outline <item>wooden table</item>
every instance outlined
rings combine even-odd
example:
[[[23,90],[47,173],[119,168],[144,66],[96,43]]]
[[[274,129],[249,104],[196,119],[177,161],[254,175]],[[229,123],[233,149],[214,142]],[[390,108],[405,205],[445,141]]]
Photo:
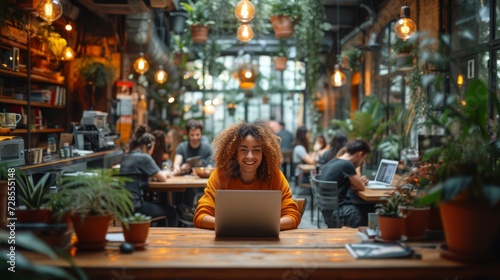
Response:
[[[151,181],[148,187],[150,191],[163,192],[184,192],[188,188],[204,188],[208,182],[208,178],[201,178],[197,176],[193,175],[187,175],[183,176],[175,176],[171,178],[168,178],[166,182],[159,182]]]
[[[394,189],[389,190],[371,189],[365,188],[365,190],[363,191],[357,191],[355,192],[357,196],[358,196],[365,201],[370,202],[382,202],[384,197],[389,197],[394,190]]]
[[[83,252],[71,251],[76,265],[86,271],[91,279],[250,279],[469,279],[473,278],[492,279],[500,279],[499,260],[487,263],[465,264],[443,259],[433,243],[410,243],[417,253],[422,255],[422,259],[389,259],[355,260],[343,246],[347,243],[359,243],[362,238],[357,229],[300,229],[281,232],[279,239],[253,238],[232,238],[216,239],[213,231],[194,228],[152,228],[150,232],[145,250],[127,254],[119,254],[118,243],[109,243],[105,251]],[[62,260],[55,261],[43,256],[27,253],[27,257],[37,265],[53,265],[69,267],[68,263]]]

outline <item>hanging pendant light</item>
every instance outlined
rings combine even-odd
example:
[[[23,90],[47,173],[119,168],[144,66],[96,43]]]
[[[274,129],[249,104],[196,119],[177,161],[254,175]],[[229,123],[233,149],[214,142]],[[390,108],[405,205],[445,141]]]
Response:
[[[237,30],[237,38],[243,42],[247,42],[251,40],[254,36],[254,33],[252,29],[249,24],[241,24]]]
[[[161,84],[165,83],[168,79],[168,73],[163,69],[163,65],[160,65],[154,76],[155,81],[159,84]]]
[[[330,79],[331,84],[335,87],[339,87],[343,86],[346,82],[346,78],[345,74],[341,71],[339,64],[334,65],[334,70],[332,75]],[[339,0],[337,0],[337,29],[338,27],[337,34],[337,55],[340,55],[340,40],[339,35],[340,31],[339,16],[340,18],[339,5]]]
[[[457,84],[460,89],[463,86],[464,82],[464,78],[462,74],[459,74],[457,77]]]
[[[404,41],[409,38],[416,32],[417,28],[415,23],[410,17],[410,8],[405,4],[405,5],[401,7],[400,15],[400,19],[395,23],[394,27],[395,35],[400,38]]]
[[[140,55],[140,57],[135,61],[133,66],[135,71],[141,75],[147,72],[149,68],[149,64],[147,60],[143,57],[145,53],[141,52]]]
[[[235,6],[235,10],[234,12],[236,17],[239,21],[243,23],[247,23],[251,21],[254,18],[255,14],[255,8],[253,4],[248,0],[242,0]]]
[[[251,66],[243,66],[238,72],[238,78],[240,82],[240,88],[245,89],[250,89],[255,87],[256,75],[256,73]]]
[[[336,63],[335,68],[330,80],[331,84],[335,87],[339,87],[343,86],[346,82],[346,75],[340,70],[340,66],[337,64]]]
[[[75,52],[70,46],[66,46],[63,50],[62,55],[63,53],[62,60],[66,61],[70,61],[74,59],[75,57]]]
[[[37,15],[45,21],[50,25],[56,20],[60,18],[62,16],[63,12],[63,7],[59,0],[41,0],[37,8]]]

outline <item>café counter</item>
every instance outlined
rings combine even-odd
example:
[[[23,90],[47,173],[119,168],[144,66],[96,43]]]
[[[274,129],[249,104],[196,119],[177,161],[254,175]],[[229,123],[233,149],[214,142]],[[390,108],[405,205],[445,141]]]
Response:
[[[58,170],[62,170],[66,172],[84,171],[88,168],[110,168],[114,164],[119,163],[124,153],[122,149],[115,149],[111,150],[95,152],[88,154],[58,159],[51,161],[33,165],[26,165],[18,167],[27,175]]]
[[[93,252],[70,250],[75,264],[86,272],[90,279],[112,279],[118,277],[122,279],[307,279],[500,279],[499,260],[480,263],[467,264],[442,258],[437,243],[426,242],[408,243],[420,258],[382,259],[354,259],[345,248],[345,243],[360,243],[363,238],[357,229],[348,228],[336,229],[301,229],[282,231],[279,238],[215,238],[214,231],[194,228],[151,228],[145,248],[129,254],[119,253],[119,242],[108,242],[106,250]],[[30,253],[27,258],[38,265],[56,265],[71,269],[68,263],[62,260],[51,260],[43,256]],[[110,228],[110,231],[119,231],[119,228]]]

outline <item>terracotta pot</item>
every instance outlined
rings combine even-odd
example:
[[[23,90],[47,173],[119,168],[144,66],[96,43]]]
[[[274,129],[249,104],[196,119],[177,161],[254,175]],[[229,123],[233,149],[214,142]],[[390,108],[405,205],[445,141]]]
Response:
[[[409,238],[420,238],[424,236],[426,227],[427,225],[430,211],[430,207],[422,207],[418,208],[412,207],[400,207],[401,211],[405,217],[405,225],[403,231],[403,235]]]
[[[381,236],[380,237],[384,240],[395,240],[393,241],[399,240],[402,238],[405,219],[402,217],[391,217],[383,216],[379,215],[378,218],[379,228]]]
[[[152,221],[145,221],[143,222],[137,222],[129,223],[129,228],[127,229],[122,223],[123,232],[125,241],[129,243],[138,244],[144,244],[146,241],[148,234],[151,222]]]
[[[112,215],[98,216],[87,216],[82,219],[79,215],[75,214],[70,216],[78,240],[77,247],[84,250],[103,250],[106,244],[106,239],[105,239],[108,227],[112,219]]]
[[[474,256],[482,256],[491,253],[492,246],[500,230],[500,223],[497,222],[500,215],[500,203],[492,207],[485,203],[477,203],[457,201],[450,201],[452,202],[440,203],[439,205],[445,236],[446,243],[448,250],[456,254],[465,254],[469,260]]]
[[[287,57],[274,57],[275,67],[276,70],[281,71],[285,70],[286,69]]]
[[[0,181],[0,227],[4,227],[7,223],[7,199],[8,181]]]
[[[50,221],[51,217],[51,211],[48,209],[21,209],[17,208],[16,211],[17,222],[22,223],[47,223]]]
[[[204,43],[206,42],[208,38],[209,28],[208,26],[196,25],[192,25],[190,28],[193,42],[198,43]]]
[[[275,15],[270,17],[271,22],[274,30],[274,34],[276,38],[288,38],[292,37],[294,30],[294,23],[290,18],[289,16],[283,15]]]

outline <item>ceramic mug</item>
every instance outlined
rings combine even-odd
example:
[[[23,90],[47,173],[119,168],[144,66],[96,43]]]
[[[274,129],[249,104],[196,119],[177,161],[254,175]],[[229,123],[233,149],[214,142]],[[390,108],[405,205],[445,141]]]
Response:
[[[16,128],[17,124],[21,119],[23,117],[19,114],[15,113],[4,113],[5,115],[5,126],[12,128]]]

